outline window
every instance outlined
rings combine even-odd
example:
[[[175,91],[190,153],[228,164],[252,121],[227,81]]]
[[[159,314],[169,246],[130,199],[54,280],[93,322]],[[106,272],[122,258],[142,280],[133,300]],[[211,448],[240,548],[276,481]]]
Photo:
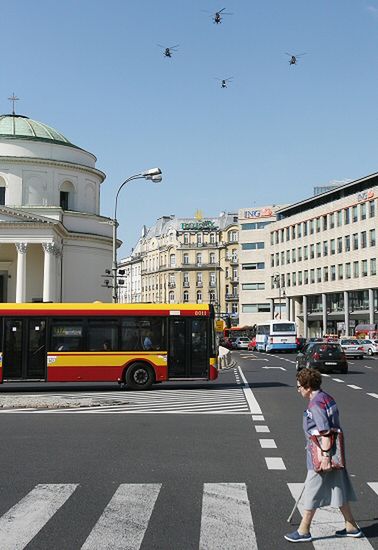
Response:
[[[189,293],[188,291],[184,291],[183,296],[183,301],[184,303],[189,301]]]
[[[229,231],[228,236],[229,243],[230,242],[237,242],[238,240],[238,232],[235,230],[231,230],[233,231]]]
[[[286,286],[289,287],[291,286],[291,278],[290,273],[287,273],[286,278]]]
[[[201,291],[197,291],[196,295],[196,299],[197,303],[202,303],[202,293]]]
[[[323,241],[323,256],[327,256],[328,254],[328,241]]]
[[[68,210],[69,208],[69,192],[67,191],[60,191],[60,207],[64,210]]]
[[[216,287],[216,273],[214,272],[210,272],[210,286],[214,287],[215,285]]]
[[[302,236],[302,223],[298,223],[297,226],[297,234],[298,238],[301,238]]]
[[[209,256],[210,262],[210,264],[215,264],[215,253],[213,252],[211,252]]]
[[[344,211],[344,224],[349,224],[350,222],[350,210],[349,208],[345,208]]]
[[[257,313],[270,312],[270,304],[268,303],[257,303],[253,304],[242,304],[242,312],[247,313]]]
[[[242,230],[247,230],[262,229],[266,226],[272,222],[253,222],[255,223],[250,223],[242,224],[241,227]],[[271,236],[273,240],[273,233],[271,233]]]
[[[353,234],[352,238],[353,246],[353,250],[357,250],[359,248],[358,237],[358,233],[354,233],[356,234]]]
[[[359,263],[358,261],[354,261],[353,264],[353,276],[354,278],[358,278],[359,276]]]
[[[361,273],[362,277],[366,277],[368,274],[368,264],[367,260],[362,260],[361,265]]]
[[[315,283],[315,269],[311,269],[310,272],[310,283]]]
[[[121,344],[120,348],[122,351],[155,350],[166,349],[165,323],[163,318],[155,317],[127,317],[121,319]],[[171,304],[174,300],[174,293],[169,292]],[[171,294],[173,295],[171,301]]]
[[[5,187],[3,184],[2,186],[0,181],[0,206],[1,205],[5,205]]]
[[[351,250],[350,243],[350,236],[348,235],[344,237],[344,244],[345,252],[349,252]]]
[[[275,265],[274,256],[275,258],[274,254],[271,254],[271,267],[274,267]],[[279,265],[278,262],[277,265]],[[277,255],[278,257],[278,252]]]
[[[340,238],[337,238],[337,251],[338,253],[342,253],[342,237],[338,237]]]
[[[188,244],[189,243],[189,239],[190,237],[188,233],[185,233],[184,236],[184,244]]]
[[[367,233],[368,232],[365,231],[361,232],[361,237],[360,235],[361,241],[361,248],[366,248],[367,246]]]
[[[353,206],[352,209],[352,222],[357,222],[358,220],[358,211],[357,206]]]
[[[285,258],[284,251],[281,251],[281,264],[284,265],[285,263]]]
[[[320,232],[321,228],[321,220],[319,216],[317,219],[316,217],[316,231],[317,233]]]
[[[305,221],[303,223],[303,235],[306,236],[307,236],[308,232],[308,223],[309,222]]]
[[[201,253],[197,253],[196,256],[196,262],[197,266],[201,266],[202,264],[202,255]]]
[[[299,271],[298,274],[298,285],[302,285],[303,281],[303,275],[302,271]]]
[[[317,282],[320,283],[322,279],[321,274],[321,268],[317,268],[316,273],[317,271]]]
[[[300,246],[297,251],[297,253],[298,261],[302,261],[302,249]]]
[[[308,270],[304,270],[304,284],[308,284]]]
[[[335,227],[335,213],[330,213],[329,217],[330,227],[331,229]]]
[[[292,275],[292,286],[296,286],[297,276],[296,272],[293,272]]]
[[[189,264],[189,255],[188,253],[184,253],[183,256],[183,264]]]
[[[344,268],[343,264],[338,264],[338,279],[341,280],[343,279],[343,266]]]
[[[315,256],[315,246],[316,245],[312,244],[310,246],[310,259],[313,259]]]
[[[209,294],[209,299],[210,303],[214,303],[216,300],[216,298],[215,291],[210,291]]]
[[[243,283],[242,285],[242,289],[245,290],[264,290],[265,288],[265,283],[261,282],[263,283]]]
[[[189,286],[189,274],[188,272],[184,272],[183,275],[183,285],[185,286]]]
[[[284,241],[284,235],[285,237],[284,233],[285,233],[283,228],[282,230],[281,228],[280,233],[281,239],[281,243],[285,242]],[[278,231],[277,232],[278,234]]]
[[[210,236],[210,244],[215,244],[216,240],[216,235],[213,233],[211,233]]]
[[[331,265],[330,268],[330,277],[331,281],[335,281],[336,279],[336,267],[335,265]]]
[[[286,264],[290,264],[290,250],[287,250],[286,253]]]
[[[322,217],[323,223],[323,230],[327,230],[328,226],[327,221],[327,215],[325,215]]]
[[[292,239],[295,239],[296,237],[296,227],[294,224],[291,228]]]
[[[202,245],[203,241],[203,237],[202,233],[197,233],[196,242],[197,240],[197,245]]]
[[[304,255],[304,260],[308,260],[308,245],[306,245],[303,247]]]
[[[58,320],[52,319],[51,344],[51,351],[83,351],[84,321],[81,319],[60,319]]]
[[[373,201],[369,201],[369,216],[370,218],[375,217],[375,200],[371,200]]]
[[[351,263],[349,262],[345,264],[345,277],[346,279],[350,279],[351,277]]]
[[[361,205],[360,203],[360,216],[361,220],[365,220],[367,216],[366,215],[366,203],[362,203]]]
[[[253,243],[244,243],[240,246],[242,246],[242,250],[250,250],[263,249],[264,247],[264,242],[255,242]]]
[[[175,301],[175,296],[173,291],[170,291],[168,297],[169,295],[169,303],[174,303]]]
[[[292,249],[292,261],[293,263],[296,262],[296,249]]]
[[[171,254],[170,257],[170,267],[176,267],[176,259],[175,254]]]
[[[337,211],[337,226],[340,227],[342,226],[342,210],[338,210],[340,211]]]
[[[317,242],[319,243],[316,243],[316,255],[317,257],[321,257],[321,242]]]
[[[335,239],[331,239],[330,242],[330,254],[333,255],[336,253],[336,244]]]
[[[274,243],[274,232],[271,232],[270,236],[271,236],[270,242],[272,246]],[[249,225],[247,224],[241,226],[243,231],[244,228],[245,230],[245,225]]]
[[[376,258],[371,258],[370,261],[370,275],[375,275],[377,274],[376,265]]]
[[[287,227],[286,230],[286,240],[289,241],[290,239],[290,227]]]
[[[370,246],[375,246],[376,244],[376,231],[377,230],[373,229],[369,231],[369,236]]]
[[[323,269],[323,281],[326,282],[328,281],[329,275],[329,271],[327,266],[326,265]]]
[[[250,270],[265,269],[265,264],[264,262],[261,262],[257,263],[246,263],[242,264],[242,270]]]
[[[196,285],[198,286],[202,286],[203,283],[202,272],[197,272],[196,275]]]

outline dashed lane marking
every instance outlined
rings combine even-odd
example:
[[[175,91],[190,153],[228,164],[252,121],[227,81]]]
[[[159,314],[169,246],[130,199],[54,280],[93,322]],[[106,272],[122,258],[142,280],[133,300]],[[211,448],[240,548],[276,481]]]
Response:
[[[259,439],[259,441],[261,448],[277,448],[277,446],[274,440],[275,439]]]
[[[371,396],[378,399],[378,394],[374,393],[367,393],[367,395]]]
[[[268,426],[266,425],[255,425],[255,428],[256,432],[261,433],[266,433],[270,432],[270,430]]]
[[[346,385],[350,388],[359,390],[362,389],[362,388],[356,385],[350,384]]]
[[[281,457],[265,457],[266,464],[268,469],[271,470],[286,470],[286,467]]]

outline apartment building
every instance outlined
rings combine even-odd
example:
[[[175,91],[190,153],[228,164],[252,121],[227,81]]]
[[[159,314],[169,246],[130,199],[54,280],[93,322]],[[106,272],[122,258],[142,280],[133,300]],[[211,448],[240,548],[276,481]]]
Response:
[[[219,314],[230,314],[236,323],[238,314],[239,285],[238,276],[238,219],[235,213],[222,213],[217,217],[204,217],[198,212],[195,218],[177,218],[173,215],[160,217],[151,228],[144,231],[130,257],[122,261],[119,267],[125,270],[125,290],[140,283],[140,292],[139,301],[144,302],[167,303],[192,302],[196,303],[209,302],[214,304]],[[126,290],[120,299],[133,301],[132,295]],[[133,277],[131,266],[139,266],[141,272]]]

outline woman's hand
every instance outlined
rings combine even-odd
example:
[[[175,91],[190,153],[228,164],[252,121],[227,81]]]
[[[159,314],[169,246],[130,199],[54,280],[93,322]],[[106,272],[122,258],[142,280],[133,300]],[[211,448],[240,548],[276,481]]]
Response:
[[[331,457],[328,455],[322,455],[321,460],[321,470],[326,472],[331,470]]]

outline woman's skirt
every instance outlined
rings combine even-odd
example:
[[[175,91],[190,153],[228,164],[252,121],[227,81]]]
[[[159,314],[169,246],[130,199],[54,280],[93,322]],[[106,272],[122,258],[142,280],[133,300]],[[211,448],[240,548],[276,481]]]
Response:
[[[312,470],[309,470],[305,481],[305,485],[303,502],[305,510],[310,510],[325,506],[338,507],[342,506],[348,502],[357,500],[356,496],[348,474],[345,469],[341,469],[328,472],[318,473]]]

